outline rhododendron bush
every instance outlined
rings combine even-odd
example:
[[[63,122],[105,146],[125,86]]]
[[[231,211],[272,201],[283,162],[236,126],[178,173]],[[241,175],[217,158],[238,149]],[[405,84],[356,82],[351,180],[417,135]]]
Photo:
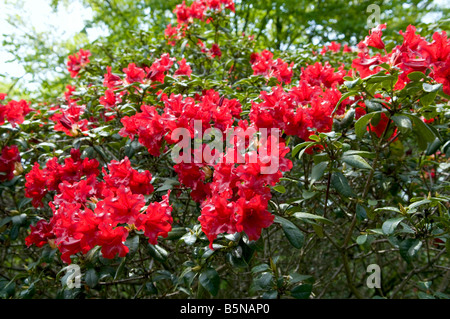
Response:
[[[445,31],[423,32],[413,25],[396,31],[397,37],[382,36],[389,24],[375,26],[356,46],[336,42],[281,51],[261,50],[254,35],[230,33],[235,9],[234,0],[185,0],[174,8],[171,22],[155,41],[112,56],[94,44],[72,53],[66,60],[70,80],[56,98],[39,102],[17,101],[7,94],[0,94],[0,165],[2,273],[0,291],[2,298],[134,298],[375,298],[448,298],[450,243],[449,193],[450,119],[450,38]],[[378,264],[382,274],[380,287],[367,286],[367,265]],[[81,284],[73,288],[67,268],[75,265],[80,268]]]

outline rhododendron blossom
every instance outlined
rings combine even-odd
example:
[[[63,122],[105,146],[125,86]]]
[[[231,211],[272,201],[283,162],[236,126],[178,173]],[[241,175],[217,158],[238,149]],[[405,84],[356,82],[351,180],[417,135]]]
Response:
[[[91,52],[88,50],[80,49],[79,52],[78,52],[68,57],[67,67],[71,77],[73,78],[77,76],[81,69],[83,68],[90,62],[89,57],[91,56]]]
[[[125,257],[130,249],[124,244],[130,230],[134,227],[144,230],[144,234],[148,237],[150,243],[156,244],[158,236],[166,237],[172,226],[172,208],[169,204],[169,197],[170,191],[163,197],[163,201],[151,203],[146,210],[142,210],[146,203],[144,195],[153,192],[153,187],[150,183],[152,175],[147,171],[141,173],[131,167],[128,157],[121,161],[113,161],[108,164],[109,173],[103,168],[104,181],[98,180],[100,174],[97,161],[86,158],[81,159],[79,150],[72,149],[70,157],[65,159],[65,163],[61,165],[54,159],[48,162],[46,168],[40,169],[38,162],[26,176],[26,196],[31,197],[35,207],[43,206],[41,199],[50,191],[57,191],[49,205],[52,209],[54,215],[48,222],[41,220],[36,225],[31,227],[31,233],[26,239],[27,246],[34,244],[41,248],[47,242],[55,245],[61,253],[61,259],[67,263],[71,263],[72,256],[78,253],[85,254],[96,246],[100,246],[103,258]]]
[[[15,127],[19,124],[23,123],[26,115],[33,111],[30,107],[30,103],[24,100],[17,101],[11,100],[5,105],[0,104],[0,125],[2,125],[7,121],[12,125],[10,126]]]
[[[0,182],[13,179],[16,174],[16,170],[21,169],[21,162],[20,164],[21,159],[19,151],[16,145],[6,146],[0,150]]]
[[[272,77],[276,77],[279,82],[283,82],[287,84],[291,82],[293,62],[289,65],[288,63],[284,61],[280,58],[276,59],[273,59],[273,53],[267,50],[264,50],[260,53],[256,53],[252,54],[250,61],[253,70],[255,75],[262,75],[268,79]]]

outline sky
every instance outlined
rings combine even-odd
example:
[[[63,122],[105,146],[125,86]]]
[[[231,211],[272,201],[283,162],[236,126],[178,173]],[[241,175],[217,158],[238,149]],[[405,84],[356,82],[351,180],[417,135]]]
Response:
[[[89,20],[92,16],[92,12],[90,8],[85,8],[77,1],[69,1],[66,9],[62,4],[56,13],[50,6],[51,0],[22,0],[25,10],[19,13],[22,18],[39,32],[50,32],[56,37],[60,39],[69,39],[84,28],[84,20]],[[3,34],[16,34],[19,32],[5,20],[9,14],[17,14],[18,10],[13,5],[19,1],[4,0],[0,0],[0,44],[3,40]],[[0,74],[12,77],[21,77],[24,73],[23,68],[16,62],[8,62],[12,57],[0,47]],[[91,42],[103,33],[101,29],[92,28],[88,30],[88,37]]]

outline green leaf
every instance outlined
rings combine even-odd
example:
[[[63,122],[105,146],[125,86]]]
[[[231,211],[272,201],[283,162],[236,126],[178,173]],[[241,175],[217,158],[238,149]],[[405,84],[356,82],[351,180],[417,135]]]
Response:
[[[95,269],[93,268],[89,268],[91,269],[88,269],[85,275],[85,279],[86,283],[90,288],[94,288],[98,283],[99,278]]]
[[[432,92],[437,92],[442,86],[442,84],[441,83],[435,84],[423,83],[423,85],[422,86],[424,91],[429,93]]]
[[[279,216],[275,216],[275,220],[273,220],[281,225],[285,235],[292,246],[298,249],[299,249],[303,246],[304,242],[304,236],[303,234],[298,228],[295,224],[288,220]]]
[[[372,170],[372,168],[361,156],[357,155],[350,155],[348,156],[344,156],[342,157],[342,161],[353,167],[361,169],[368,169]]]
[[[375,153],[366,151],[350,150],[349,150],[345,152],[344,151],[343,156],[345,156],[358,155],[363,157],[370,158],[375,158]]]
[[[220,283],[220,279],[219,275],[215,269],[210,267],[208,268],[207,268],[200,274],[199,279],[200,284],[208,291],[211,295],[216,296],[219,290]]]
[[[347,197],[354,197],[355,195],[346,178],[341,172],[333,172],[331,180],[331,184],[335,190],[336,189],[342,196]]]
[[[182,240],[189,246],[193,245],[196,241],[197,240],[197,236],[196,233],[189,231],[187,231],[189,232],[182,236],[180,240]]]
[[[396,80],[396,77],[392,75],[388,74],[389,75],[377,75],[370,77],[367,81],[367,83],[373,84],[374,83],[380,83],[386,81],[392,81]]]
[[[257,273],[269,270],[270,269],[269,265],[268,265],[264,263],[253,267],[251,270],[252,273]]]
[[[356,243],[359,245],[363,245],[366,241],[368,237],[368,235],[367,234],[363,234],[363,235],[358,236],[356,240]]]
[[[293,216],[298,219],[313,219],[313,220],[322,222],[328,224],[332,224],[334,223],[330,220],[322,216],[312,214],[303,212],[297,212],[299,213],[294,213]]]
[[[426,123],[425,123],[418,117],[414,115],[410,114],[404,114],[412,121],[414,130],[416,131],[418,137],[419,145],[420,146],[422,150],[426,149],[428,143],[433,143],[436,137],[434,133],[429,127]]]
[[[299,144],[298,144],[293,148],[292,153],[292,157],[294,158],[297,154],[298,152],[304,148],[306,148],[311,145],[316,143],[312,142],[304,142]]]
[[[427,94],[423,95],[420,97],[420,101],[421,105],[425,107],[430,105],[435,99],[437,94],[436,90],[435,92],[431,92]]]
[[[366,132],[366,128],[371,119],[376,115],[382,113],[379,111],[377,112],[375,112],[369,113],[365,115],[358,119],[358,120],[355,124],[355,133],[358,138],[362,138]]]
[[[358,78],[352,81],[345,81],[344,84],[346,87],[350,89],[359,84],[362,82],[361,78]]]
[[[151,256],[156,260],[162,263],[163,263],[167,260],[168,254],[168,252],[164,249],[158,245],[153,245],[149,244],[148,247],[148,251]]]
[[[437,149],[438,151],[442,143],[440,139],[436,137],[434,141],[428,145],[427,150],[426,148],[425,155],[427,155],[428,156],[433,154],[436,153]]]
[[[364,102],[368,110],[372,112],[375,111],[381,111],[383,107],[382,108],[382,104],[377,101],[373,101],[376,99],[372,99],[370,100],[365,100]]]
[[[419,239],[407,238],[400,243],[399,248],[399,252],[403,259],[408,262],[411,262],[412,258],[417,254],[422,245],[422,243]]]
[[[305,190],[303,190],[302,195],[303,198],[305,199],[309,199],[315,196],[316,194],[316,192]]]
[[[255,288],[259,290],[262,289],[268,289],[271,285],[273,277],[272,273],[268,272],[264,272],[259,275],[259,276],[255,278],[254,282]]]
[[[339,100],[331,114],[333,115],[337,110],[340,104],[346,99],[351,96],[357,95],[360,93],[357,91],[349,91],[341,96],[340,100]]]
[[[280,193],[285,193],[286,191],[285,187],[282,185],[277,185],[273,187],[274,190]]]
[[[382,230],[385,235],[388,235],[393,234],[396,228],[405,217],[396,217],[398,218],[393,218],[388,220],[384,222],[382,226]]]
[[[125,243],[125,244],[129,249],[129,251],[128,256],[131,257],[135,254],[138,248],[139,244],[139,235],[135,235],[131,237],[128,237]]]
[[[413,209],[421,205],[427,204],[432,202],[430,201],[432,200],[424,199],[419,201],[418,201],[411,204],[407,207],[408,211]]]
[[[324,161],[319,163],[312,168],[311,175],[311,179],[310,183],[311,185],[317,181],[321,179],[328,165],[328,161]]]
[[[392,116],[391,118],[394,122],[402,134],[407,134],[412,131],[412,123],[410,119],[406,116],[402,115],[394,115],[396,116]]]
[[[357,204],[356,207],[356,216],[357,216],[359,220],[363,220],[367,218],[367,214],[365,209],[363,205]]]
[[[278,295],[278,292],[275,290],[271,290],[264,292],[262,296],[262,299],[276,299]]]
[[[416,81],[420,81],[421,79],[425,79],[426,77],[426,75],[424,73],[417,71],[413,72],[412,72],[407,75],[407,77],[411,80]]]
[[[297,299],[308,299],[312,291],[312,285],[310,284],[305,284],[294,287],[291,291],[291,296]]]

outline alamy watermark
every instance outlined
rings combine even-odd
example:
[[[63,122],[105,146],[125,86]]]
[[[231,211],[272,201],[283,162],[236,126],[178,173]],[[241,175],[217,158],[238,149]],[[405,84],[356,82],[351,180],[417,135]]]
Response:
[[[375,28],[376,27],[381,24],[380,11],[380,6],[375,4],[371,4],[367,7],[366,12],[368,13],[372,13],[368,16],[367,21],[367,25],[369,29]]]
[[[367,266],[366,272],[371,273],[368,277],[366,281],[366,284],[368,288],[381,288],[381,269],[379,265],[377,264],[371,264]]]
[[[70,265],[62,269],[66,270],[66,274],[63,278],[63,285],[65,285],[68,289],[79,288],[81,287],[81,278],[82,274],[81,273],[80,266],[76,264],[70,264]]]

